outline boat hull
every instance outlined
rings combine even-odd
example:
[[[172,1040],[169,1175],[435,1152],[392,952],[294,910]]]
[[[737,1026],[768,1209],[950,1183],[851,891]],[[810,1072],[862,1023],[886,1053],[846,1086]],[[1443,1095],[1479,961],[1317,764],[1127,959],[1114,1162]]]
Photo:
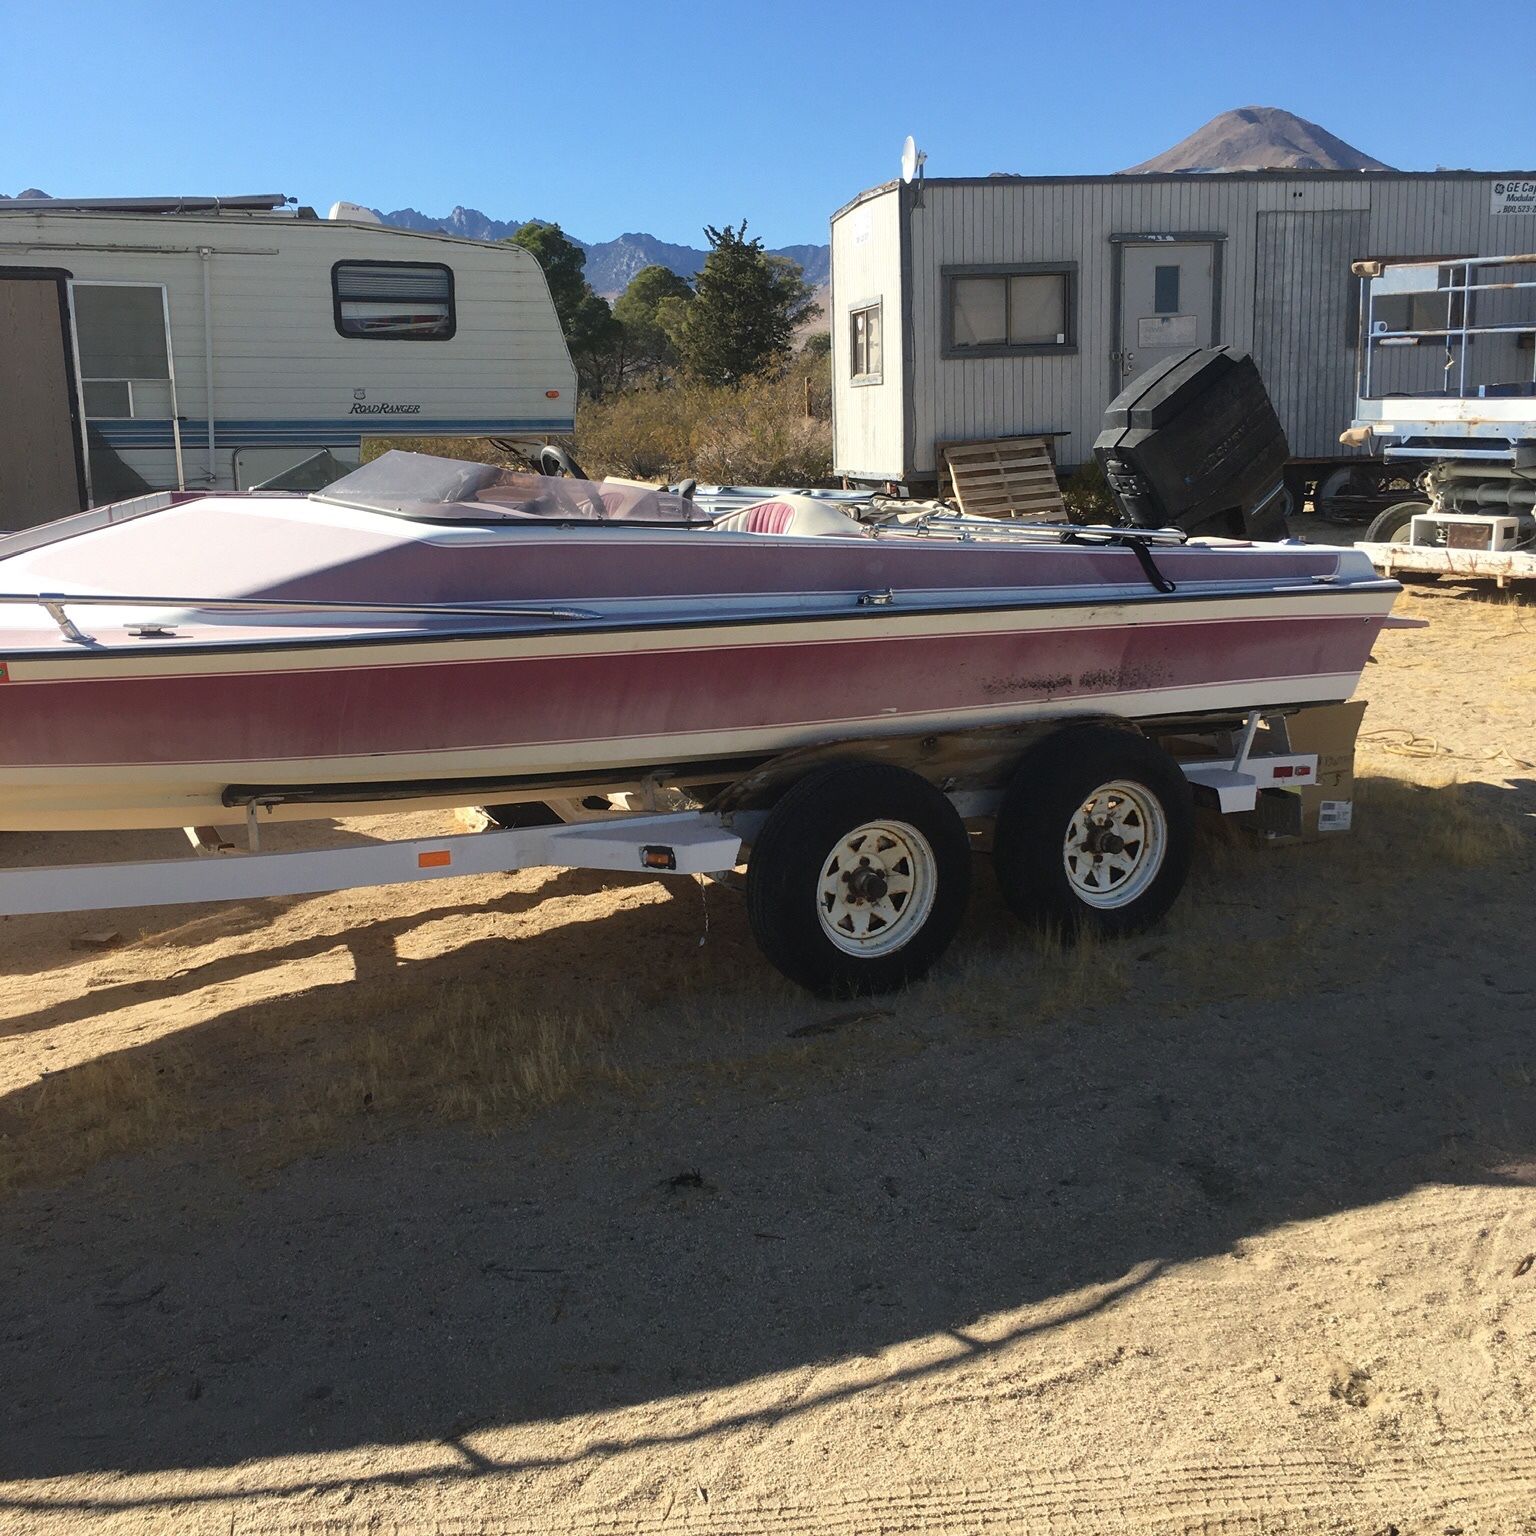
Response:
[[[231,784],[277,793],[317,785],[415,785],[422,803],[463,803],[463,793],[433,794],[432,781],[550,777],[596,782],[634,769],[761,756],[827,740],[890,736],[1090,714],[1145,720],[1334,701],[1349,697],[1391,601],[1380,592],[1342,588],[1289,594],[1162,598],[1153,602],[1015,606],[915,612],[897,608],[734,622],[626,625],[544,633],[367,636],[234,646],[71,654],[11,665],[0,687],[0,830],[183,826],[237,818],[226,799]],[[283,805],[282,817],[335,815],[334,803]]]

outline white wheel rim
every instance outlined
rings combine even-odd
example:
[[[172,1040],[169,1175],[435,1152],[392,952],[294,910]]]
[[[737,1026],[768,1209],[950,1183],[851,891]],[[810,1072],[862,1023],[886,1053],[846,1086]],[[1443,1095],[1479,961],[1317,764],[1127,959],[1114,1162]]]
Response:
[[[1124,907],[1142,895],[1154,881],[1164,860],[1167,844],[1166,818],[1158,798],[1142,785],[1118,780],[1101,785],[1073,812],[1063,845],[1063,865],[1074,895],[1090,908],[1108,910]]]
[[[842,953],[867,958],[891,953],[904,945],[925,925],[937,890],[937,865],[930,843],[913,825],[895,821],[865,823],[842,837],[823,863],[817,894],[818,915],[824,934]]]

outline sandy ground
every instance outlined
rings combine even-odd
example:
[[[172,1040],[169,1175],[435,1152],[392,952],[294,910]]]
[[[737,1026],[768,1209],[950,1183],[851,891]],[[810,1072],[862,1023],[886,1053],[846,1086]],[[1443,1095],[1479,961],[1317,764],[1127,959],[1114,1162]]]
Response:
[[[811,1003],[777,980],[753,952],[738,901],[723,891],[547,872],[231,908],[0,921],[0,1531],[25,1532],[1106,1532],[1396,1532],[1403,1536],[1536,1530],[1536,987],[1529,956],[1536,793],[1536,606],[1432,587],[1401,600],[1432,628],[1385,634],[1368,674],[1358,830],[1334,844],[1258,851],[1210,834],[1189,892],[1161,933],[1065,958],[1021,940],[982,880],[964,943],[933,981],[873,1008]],[[103,844],[32,838],[7,860],[105,857]],[[175,842],[123,836],[114,857]],[[110,927],[116,947],[75,947]]]

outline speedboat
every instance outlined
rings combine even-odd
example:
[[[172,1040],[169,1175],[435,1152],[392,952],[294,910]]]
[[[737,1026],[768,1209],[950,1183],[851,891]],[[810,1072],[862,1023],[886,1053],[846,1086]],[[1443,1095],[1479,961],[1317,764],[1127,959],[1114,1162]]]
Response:
[[[1177,724],[1347,699],[1399,589],[1353,550],[1187,537],[1175,530],[1025,526],[932,512],[861,520],[842,503],[775,496],[712,518],[680,494],[649,487],[537,475],[392,451],[314,495],[163,493],[0,538],[0,831],[213,825],[254,805],[276,818],[323,817],[402,802],[462,806],[679,769],[723,781],[792,748],[1074,717]]]

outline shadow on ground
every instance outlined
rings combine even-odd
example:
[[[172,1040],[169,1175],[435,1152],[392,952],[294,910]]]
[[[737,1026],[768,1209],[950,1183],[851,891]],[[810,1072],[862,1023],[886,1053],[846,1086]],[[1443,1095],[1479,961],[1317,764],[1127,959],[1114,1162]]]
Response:
[[[109,930],[131,940],[161,941],[173,935],[188,936],[188,911],[198,911],[196,926],[208,939],[256,930],[304,898],[275,897],[198,909],[176,906],[152,906],[93,914],[46,914],[0,917],[0,974],[20,975],[61,969],[96,958],[96,949],[72,942],[81,929]],[[173,829],[53,833],[0,833],[0,871],[41,867],[184,859],[192,856],[184,832]],[[325,847],[353,847],[378,840],[367,823],[318,820],[275,824],[264,829],[263,846],[269,851],[296,851]],[[224,828],[236,846],[244,846],[243,827]]]
[[[1355,895],[1341,901],[1311,850],[1248,857],[1250,895],[1273,902],[1277,937],[1307,909],[1325,909],[1381,949],[1363,969],[1324,970],[1302,995],[1181,1005],[1153,980],[1109,1007],[975,1027],[964,989],[982,982],[996,914],[949,975],[909,995],[893,1023],[909,1047],[835,1073],[801,1074],[772,1092],[679,1073],[647,1096],[571,1104],[491,1137],[436,1131],[307,1158],[252,1186],[207,1147],[171,1163],[125,1162],[81,1184],[23,1194],[3,1214],[3,1478],[17,1479],[124,1470],[212,1467],[382,1443],[456,1442],[474,1427],[551,1420],[724,1387],[823,1360],[875,1355],[901,1341],[947,1332],[962,1349],[977,1318],[1083,1292],[1098,1307],[1171,1264],[1219,1252],[1268,1227],[1392,1199],[1422,1182],[1526,1182],[1536,1178],[1536,1089],[1530,969],[1512,931],[1533,870],[1527,840],[1496,867],[1422,873],[1420,920],[1377,923]],[[469,947],[413,967],[413,984],[447,987],[469,967],[561,967],[590,989],[661,988],[697,937],[673,902],[527,938],[514,959]],[[184,1045],[218,1058],[254,1020],[275,1031],[313,1032],[315,999],[305,994],[210,1020]],[[731,917],[712,983],[739,999],[767,981]],[[1476,788],[1490,815],[1530,820],[1533,792]],[[464,1477],[509,1469],[462,1447]],[[1155,977],[1156,944],[1128,964]],[[704,1408],[694,1435],[722,1427]]]

